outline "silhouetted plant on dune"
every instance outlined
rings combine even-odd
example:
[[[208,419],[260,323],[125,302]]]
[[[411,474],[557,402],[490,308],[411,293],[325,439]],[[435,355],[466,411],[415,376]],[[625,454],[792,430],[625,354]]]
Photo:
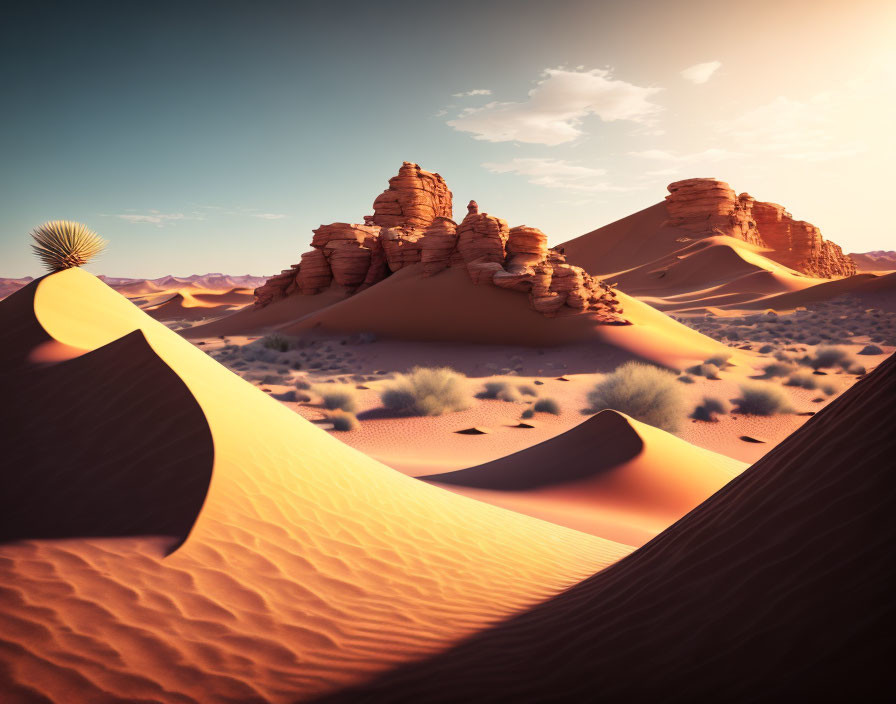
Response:
[[[464,377],[448,367],[436,368],[415,367],[407,374],[398,375],[392,382],[384,387],[380,394],[382,402],[387,409],[403,414],[410,415],[433,416],[468,408],[472,403]]]
[[[31,245],[34,252],[48,270],[55,272],[83,265],[102,252],[107,243],[94,232],[82,224],[70,221],[50,221],[34,229],[31,234],[35,244]]]
[[[679,428],[686,411],[682,388],[676,382],[676,376],[670,372],[651,365],[636,362],[629,362],[622,365],[600,382],[588,393],[587,398],[591,406],[590,412],[597,412],[604,409],[612,409],[626,414],[638,420],[662,429],[672,432]]]

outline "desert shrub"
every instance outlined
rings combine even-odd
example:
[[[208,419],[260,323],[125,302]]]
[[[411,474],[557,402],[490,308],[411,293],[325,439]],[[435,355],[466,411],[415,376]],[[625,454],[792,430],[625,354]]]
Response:
[[[848,367],[851,362],[851,352],[846,348],[838,346],[831,346],[825,345],[817,348],[812,356],[807,361],[815,370],[837,366]]]
[[[798,368],[794,364],[787,362],[775,362],[765,366],[763,369],[763,378],[774,378],[787,376],[796,372]]]
[[[34,229],[31,234],[35,244],[30,245],[47,270],[54,272],[81,266],[102,252],[106,245],[105,241],[94,232],[82,224],[70,221],[50,221]]]
[[[303,377],[297,377],[294,383],[296,389],[301,390],[307,390],[311,389],[311,384]]]
[[[705,360],[705,364],[713,365],[720,369],[724,367],[730,365],[728,361],[731,355],[728,353],[719,353]]]
[[[642,422],[670,431],[676,430],[686,414],[685,403],[682,390],[675,382],[675,376],[671,373],[654,366],[635,362],[628,362],[618,368],[595,386],[587,395],[593,413],[608,408],[624,413]]]
[[[350,413],[357,411],[357,400],[355,391],[351,386],[334,385],[332,386],[319,386],[315,388],[315,391],[320,397],[324,407],[330,410],[341,410]]]
[[[762,346],[761,346],[758,351],[761,354],[767,354],[773,352],[776,348],[772,345],[767,344]]]
[[[736,411],[743,414],[767,416],[782,413],[789,413],[793,410],[787,395],[780,387],[774,384],[763,382],[745,382],[740,385],[741,396],[735,400]]]
[[[537,391],[534,386],[523,384],[516,387],[520,394],[530,396],[537,396]]]
[[[532,408],[526,408],[521,414],[521,418],[525,419],[529,419],[533,417],[535,413],[534,409]]]
[[[484,390],[477,394],[476,397],[482,399],[495,399],[510,402],[515,402],[520,399],[520,395],[516,387],[504,381],[493,381],[485,383]]]
[[[380,394],[384,406],[388,409],[402,414],[431,416],[465,409],[471,405],[471,399],[465,383],[465,377],[449,368],[434,368],[416,367],[407,374],[398,375],[392,382],[384,387]]]
[[[805,389],[815,389],[819,387],[818,377],[806,370],[799,370],[794,372],[790,375],[785,383],[788,386],[797,387]]]
[[[288,338],[278,333],[274,333],[262,338],[261,342],[262,346],[268,349],[280,352],[285,352],[289,350],[290,344]]]
[[[532,408],[534,412],[541,412],[559,415],[561,411],[559,403],[555,400],[551,398],[541,398],[535,402]]]
[[[711,397],[704,397],[701,403],[697,405],[691,415],[691,418],[702,421],[717,422],[718,418],[716,416],[728,413],[730,407],[728,403],[722,399]]]
[[[336,411],[327,415],[327,420],[331,422],[333,426],[333,430],[340,431],[351,431],[357,429],[360,424],[356,416],[352,413],[341,411]]]
[[[280,376],[276,374],[268,374],[261,377],[260,382],[263,384],[273,384],[278,385],[283,383],[284,379]]]
[[[696,382],[693,377],[685,373],[684,375],[677,377],[677,381],[688,384],[692,384]]]
[[[719,368],[717,365],[710,363],[703,363],[687,368],[686,371],[690,374],[697,376],[702,376],[711,379],[718,379]]]
[[[867,373],[866,369],[863,365],[855,363],[849,366],[846,370],[848,373],[858,375],[863,375]]]
[[[831,382],[820,382],[819,385],[819,389],[827,395],[833,395],[837,393],[837,389],[836,385]]]
[[[297,399],[297,395],[295,390],[289,390],[281,393],[277,393],[270,395],[274,398],[281,401],[290,402],[295,402]]]

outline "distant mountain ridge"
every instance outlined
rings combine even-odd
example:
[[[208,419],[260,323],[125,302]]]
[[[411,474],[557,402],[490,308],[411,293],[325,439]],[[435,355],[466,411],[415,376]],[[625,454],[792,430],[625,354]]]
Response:
[[[247,288],[254,289],[264,284],[268,277],[249,275],[231,275],[218,272],[212,272],[205,274],[195,274],[184,277],[169,275],[153,279],[126,277],[113,277],[101,275],[97,277],[111,287],[119,290],[133,288],[142,286],[161,290],[176,288],[219,289]],[[18,278],[0,278],[0,299],[6,297],[33,281],[33,276]]]
[[[877,250],[861,253],[851,253],[849,256],[855,261],[859,271],[873,271],[896,270],[896,251]]]

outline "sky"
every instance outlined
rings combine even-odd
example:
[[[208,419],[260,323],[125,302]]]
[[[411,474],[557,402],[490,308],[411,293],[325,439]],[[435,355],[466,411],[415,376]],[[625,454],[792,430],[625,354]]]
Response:
[[[0,276],[38,275],[41,271],[28,246],[30,230],[46,220],[67,219],[85,223],[110,242],[103,257],[86,268],[112,276],[152,277],[198,273],[272,274],[297,262],[320,223],[360,221],[406,159],[443,175],[454,194],[455,219],[461,219],[468,199],[513,224],[539,227],[555,245],[663,200],[668,183],[686,177],[717,177],[761,200],[779,202],[850,252],[896,248],[896,225],[890,216],[896,154],[896,3],[891,0],[755,0],[747,3],[691,2],[522,2],[250,2],[58,3],[48,0],[5,11],[0,31]]]

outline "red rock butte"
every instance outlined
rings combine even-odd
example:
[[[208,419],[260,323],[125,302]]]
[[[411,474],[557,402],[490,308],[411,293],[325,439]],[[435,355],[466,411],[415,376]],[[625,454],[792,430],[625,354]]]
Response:
[[[397,176],[390,179],[388,188],[373,201],[374,215],[365,216],[363,224],[336,222],[313,230],[312,250],[303,254],[300,261],[255,290],[255,307],[262,307],[289,296],[318,294],[334,284],[352,293],[369,288],[405,266],[420,264],[423,277],[432,276],[449,267],[464,267],[474,283],[493,285],[527,294],[531,308],[549,317],[587,312],[600,324],[627,324],[614,290],[579,267],[568,264],[562,252],[547,248],[547,236],[536,228],[525,226],[509,227],[505,220],[479,211],[476,201],[470,201],[466,215],[459,225],[452,218],[452,195],[441,175],[422,170],[417,164],[404,161]]]
[[[727,183],[711,178],[693,178],[672,183],[668,187],[670,194],[665,198],[668,215],[667,225],[687,230],[701,237],[720,235],[730,236],[767,249],[766,256],[798,272],[823,278],[854,275],[857,271],[855,262],[835,243],[824,240],[819,229],[808,222],[795,220],[783,206],[774,203],[757,201],[747,193],[737,195]]]

